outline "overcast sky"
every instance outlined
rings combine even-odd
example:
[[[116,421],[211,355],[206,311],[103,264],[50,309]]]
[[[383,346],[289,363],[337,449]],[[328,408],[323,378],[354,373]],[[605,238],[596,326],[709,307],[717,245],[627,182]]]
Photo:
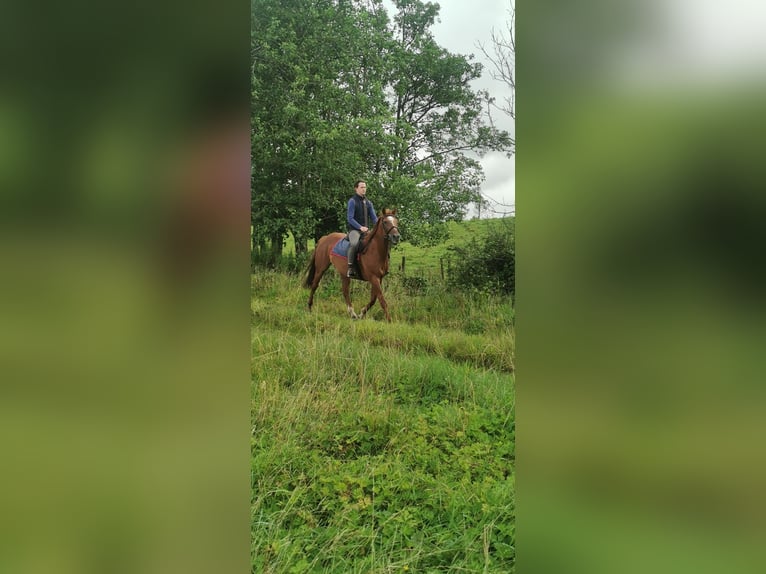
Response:
[[[510,0],[483,0],[479,2],[471,2],[464,0],[439,0],[440,10],[439,20],[432,29],[435,38],[440,45],[452,53],[466,55],[473,54],[476,61],[483,63],[485,67],[482,78],[474,82],[474,88],[487,90],[498,102],[502,102],[511,91],[504,83],[492,79],[488,70],[493,66],[482,53],[476,43],[481,42],[491,49],[490,35],[493,28],[499,32],[507,29]],[[502,153],[490,153],[481,160],[486,179],[482,187],[482,193],[491,200],[507,205],[515,205],[515,158],[508,158]],[[496,126],[514,133],[512,120],[504,113],[498,111],[492,115]],[[391,18],[394,14],[393,2],[389,0],[383,0]],[[508,207],[496,206],[499,211],[510,211]]]
[[[659,1],[644,4],[643,26],[638,34],[632,34],[629,41],[612,52],[614,56],[611,71],[617,79],[625,84],[630,91],[672,87],[720,87],[728,85],[757,82],[761,85],[766,73],[766,5],[762,0],[667,0]]]

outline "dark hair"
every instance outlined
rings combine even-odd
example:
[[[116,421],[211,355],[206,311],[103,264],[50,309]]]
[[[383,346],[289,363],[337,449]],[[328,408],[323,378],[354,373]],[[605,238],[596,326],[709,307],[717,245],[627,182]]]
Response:
[[[360,183],[366,183],[366,181],[364,180],[357,180],[354,185],[354,189],[356,189],[358,188]]]

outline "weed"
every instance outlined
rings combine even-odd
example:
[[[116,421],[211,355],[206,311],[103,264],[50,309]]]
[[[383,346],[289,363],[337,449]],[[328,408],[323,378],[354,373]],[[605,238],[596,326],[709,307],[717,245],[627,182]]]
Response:
[[[375,318],[353,322],[345,315],[338,286],[328,281],[327,293],[318,292],[314,312],[305,310],[306,294],[295,275],[267,270],[252,277],[252,471],[251,548],[253,573],[477,572],[512,573],[515,561],[514,492],[515,438],[513,358],[513,310],[504,298],[478,298],[450,293],[438,285],[428,284],[423,290],[412,290],[394,277],[384,286],[396,321],[390,324]],[[355,300],[366,299],[366,290],[357,284],[354,289]]]

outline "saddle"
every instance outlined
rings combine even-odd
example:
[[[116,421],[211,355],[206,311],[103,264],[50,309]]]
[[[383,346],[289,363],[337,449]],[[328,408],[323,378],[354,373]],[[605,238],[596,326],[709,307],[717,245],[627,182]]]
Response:
[[[336,256],[342,257],[346,257],[350,246],[348,235],[346,235],[336,243],[332,250],[332,254]],[[368,243],[363,243],[363,236],[360,240],[357,250],[357,258],[363,254],[368,246]]]
[[[331,251],[331,256],[342,257],[347,257],[349,246],[350,248],[350,243],[347,236],[337,241],[333,247]],[[357,259],[364,251],[365,245],[360,244],[357,250]]]

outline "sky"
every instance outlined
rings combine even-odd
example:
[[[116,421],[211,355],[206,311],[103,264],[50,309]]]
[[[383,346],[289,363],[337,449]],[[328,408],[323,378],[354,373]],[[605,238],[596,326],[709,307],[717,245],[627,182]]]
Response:
[[[707,87],[721,87],[738,83],[763,82],[766,66],[766,4],[761,0],[664,0],[645,5],[649,17],[642,34],[636,34],[633,42],[625,46],[616,55],[612,72],[632,90],[686,86]]]
[[[465,0],[439,0],[440,10],[439,20],[431,29],[436,40],[442,47],[455,54],[468,55],[473,54],[476,61],[485,65],[482,77],[474,82],[474,88],[487,90],[499,103],[510,94],[510,90],[504,83],[491,78],[489,70],[492,66],[481,51],[477,44],[481,41],[491,51],[490,35],[493,29],[499,32],[506,30],[508,25],[510,0],[484,0],[480,2],[469,2]],[[505,153],[492,152],[480,160],[486,177],[481,189],[483,195],[495,205],[494,209],[500,213],[512,211],[515,204],[515,157],[507,158]],[[496,127],[514,133],[514,126],[510,117],[498,110],[493,116]],[[391,17],[394,13],[393,1],[383,0]],[[468,217],[475,215],[475,211],[470,211]],[[493,215],[485,211],[482,216]]]

